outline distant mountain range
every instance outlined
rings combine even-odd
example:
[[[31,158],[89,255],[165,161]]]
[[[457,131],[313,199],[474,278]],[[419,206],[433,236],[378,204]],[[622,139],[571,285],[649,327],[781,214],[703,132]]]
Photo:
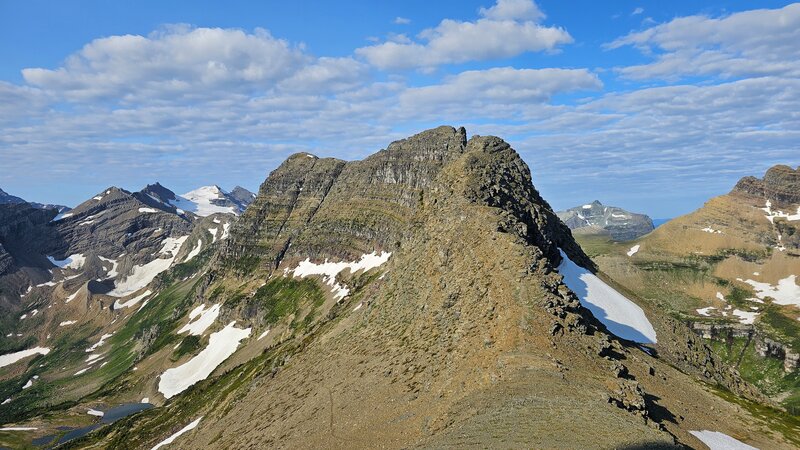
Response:
[[[591,203],[561,211],[555,212],[558,216],[570,229],[585,233],[602,234],[608,234],[614,241],[627,241],[632,240],[651,232],[654,228],[653,222],[647,215],[629,212],[621,208],[610,206],[605,206],[599,201],[595,200]]]
[[[69,207],[61,205],[49,204],[44,204],[33,202],[28,202],[22,198],[11,195],[0,189],[0,205],[5,204],[17,204],[26,203],[36,208],[41,209],[55,209],[60,213],[64,212],[69,211]]]

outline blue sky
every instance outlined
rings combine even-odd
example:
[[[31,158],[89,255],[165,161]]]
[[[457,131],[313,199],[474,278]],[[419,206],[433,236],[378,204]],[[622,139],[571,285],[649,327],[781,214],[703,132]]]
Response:
[[[742,175],[760,175],[772,164],[800,165],[800,5],[777,1],[667,2],[534,1],[529,0],[289,2],[37,1],[0,1],[0,188],[29,200],[74,205],[113,184],[133,191],[156,179],[179,193],[210,183],[229,189],[238,184],[254,190],[287,155],[299,151],[356,160],[384,147],[391,141],[440,124],[464,125],[470,134],[495,134],[509,141],[531,166],[536,186],[556,209],[570,207],[595,199],[659,217],[673,217],[695,209],[712,196],[727,192]]]

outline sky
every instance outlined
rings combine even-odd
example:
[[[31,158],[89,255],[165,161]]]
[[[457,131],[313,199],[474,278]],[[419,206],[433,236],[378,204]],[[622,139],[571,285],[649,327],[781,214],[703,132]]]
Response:
[[[613,1],[579,0],[299,1],[82,1],[0,0],[0,188],[28,200],[74,206],[112,185],[135,191],[156,180],[180,194],[209,183],[230,189],[239,184],[253,191],[288,155],[301,151],[349,160],[360,159],[402,138],[439,125],[465,126],[469,135],[497,135],[508,141],[531,167],[534,184],[556,210],[596,200],[660,218],[676,217],[696,209],[713,196],[727,193],[742,176],[761,175],[773,164],[800,166],[800,4],[781,1]]]

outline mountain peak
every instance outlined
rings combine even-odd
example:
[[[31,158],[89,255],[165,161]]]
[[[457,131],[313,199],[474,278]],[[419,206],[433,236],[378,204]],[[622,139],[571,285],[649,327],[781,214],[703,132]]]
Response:
[[[795,204],[800,203],[800,167],[793,169],[787,165],[775,165],[767,170],[764,176],[760,179],[753,176],[747,176],[739,180],[732,192],[759,197],[781,204]]]
[[[615,241],[626,241],[635,239],[648,233],[654,229],[652,221],[647,215],[630,212],[618,207],[610,206],[604,206],[598,199],[590,203],[563,211],[558,211],[557,214],[564,223],[573,230],[579,230],[583,233],[601,234],[608,233]]]

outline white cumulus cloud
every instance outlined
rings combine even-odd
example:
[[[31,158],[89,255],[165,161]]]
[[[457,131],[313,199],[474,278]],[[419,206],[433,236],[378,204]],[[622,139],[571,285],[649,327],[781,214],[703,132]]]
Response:
[[[618,70],[623,76],[633,79],[663,79],[672,80],[687,76],[745,77],[771,75],[800,76],[800,3],[794,3],[779,9],[762,9],[740,12],[719,18],[700,16],[679,17],[668,22],[641,31],[633,32],[608,44],[606,48],[613,49],[625,46],[633,46],[640,49],[645,55],[652,56],[654,61],[646,64],[624,67]]]
[[[448,19],[442,20],[436,27],[427,29],[418,34],[414,40],[399,41],[395,39],[381,43],[356,49],[356,53],[378,68],[391,70],[421,67],[434,67],[438,65],[507,58],[528,52],[554,51],[561,45],[573,42],[572,36],[561,27],[547,26],[538,23],[544,16],[535,4],[529,0],[499,0],[492,8],[480,10],[481,18],[471,22]]]

